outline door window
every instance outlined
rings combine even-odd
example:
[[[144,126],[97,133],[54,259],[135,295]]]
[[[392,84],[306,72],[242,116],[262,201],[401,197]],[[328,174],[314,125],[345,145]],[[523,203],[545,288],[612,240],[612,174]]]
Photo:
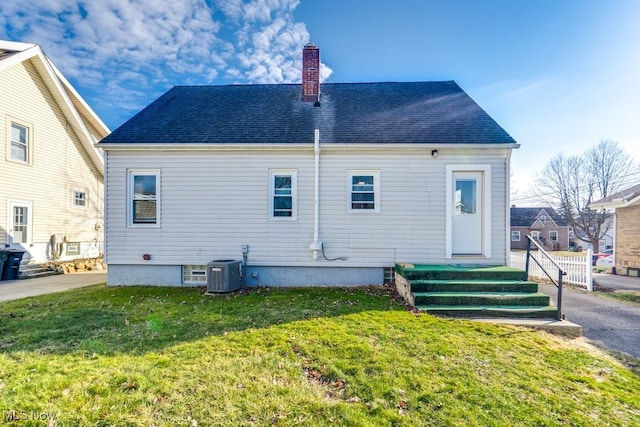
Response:
[[[23,206],[15,206],[13,210],[13,237],[14,243],[27,243],[28,229],[28,208]]]
[[[477,209],[476,196],[476,187],[477,183],[475,179],[456,179],[455,213],[460,214],[475,214]]]

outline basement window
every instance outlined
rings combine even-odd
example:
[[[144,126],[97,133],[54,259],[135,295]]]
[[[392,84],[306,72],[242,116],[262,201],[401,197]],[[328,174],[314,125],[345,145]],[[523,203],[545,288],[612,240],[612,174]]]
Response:
[[[80,254],[80,243],[78,242],[66,242],[65,245],[66,246],[65,251],[66,256],[79,256]]]
[[[207,265],[185,265],[182,267],[183,273],[183,284],[207,284],[207,271],[206,273]]]

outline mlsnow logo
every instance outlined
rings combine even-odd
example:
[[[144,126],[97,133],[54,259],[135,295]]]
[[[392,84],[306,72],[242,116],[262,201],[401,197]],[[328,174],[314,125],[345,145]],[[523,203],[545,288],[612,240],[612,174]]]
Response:
[[[54,419],[53,413],[32,411],[20,410],[2,410],[2,422],[11,421],[25,421],[50,420]]]

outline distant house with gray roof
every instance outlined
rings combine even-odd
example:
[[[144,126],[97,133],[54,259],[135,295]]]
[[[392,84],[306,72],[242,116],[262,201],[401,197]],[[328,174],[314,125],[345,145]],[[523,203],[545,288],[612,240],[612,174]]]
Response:
[[[211,260],[242,260],[242,277],[247,286],[382,284],[398,262],[433,264],[458,263],[506,265],[509,251],[509,198],[510,155],[520,145],[454,82],[319,83],[317,72],[319,53],[313,44],[303,50],[303,84],[180,86],[171,89],[99,143],[105,153],[106,187],[106,255],[109,285],[147,284],[184,286],[205,282]]]
[[[569,245],[569,240],[570,228],[567,222],[551,207],[518,207],[512,206],[510,210],[511,226],[511,249],[526,249],[527,245],[527,241],[526,236],[530,235],[546,250],[556,251],[561,250],[567,250]]]

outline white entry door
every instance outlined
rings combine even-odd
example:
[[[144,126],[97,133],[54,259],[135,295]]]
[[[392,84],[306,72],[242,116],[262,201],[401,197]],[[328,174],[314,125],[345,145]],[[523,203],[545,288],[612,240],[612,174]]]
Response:
[[[452,255],[482,255],[484,233],[483,202],[483,173],[479,171],[455,171],[452,178],[452,206],[451,210],[452,214],[451,222],[452,228],[452,244],[451,249]]]
[[[10,200],[8,204],[8,223],[7,244],[21,244],[30,243],[31,239],[31,230],[32,206],[31,202],[14,201]]]

